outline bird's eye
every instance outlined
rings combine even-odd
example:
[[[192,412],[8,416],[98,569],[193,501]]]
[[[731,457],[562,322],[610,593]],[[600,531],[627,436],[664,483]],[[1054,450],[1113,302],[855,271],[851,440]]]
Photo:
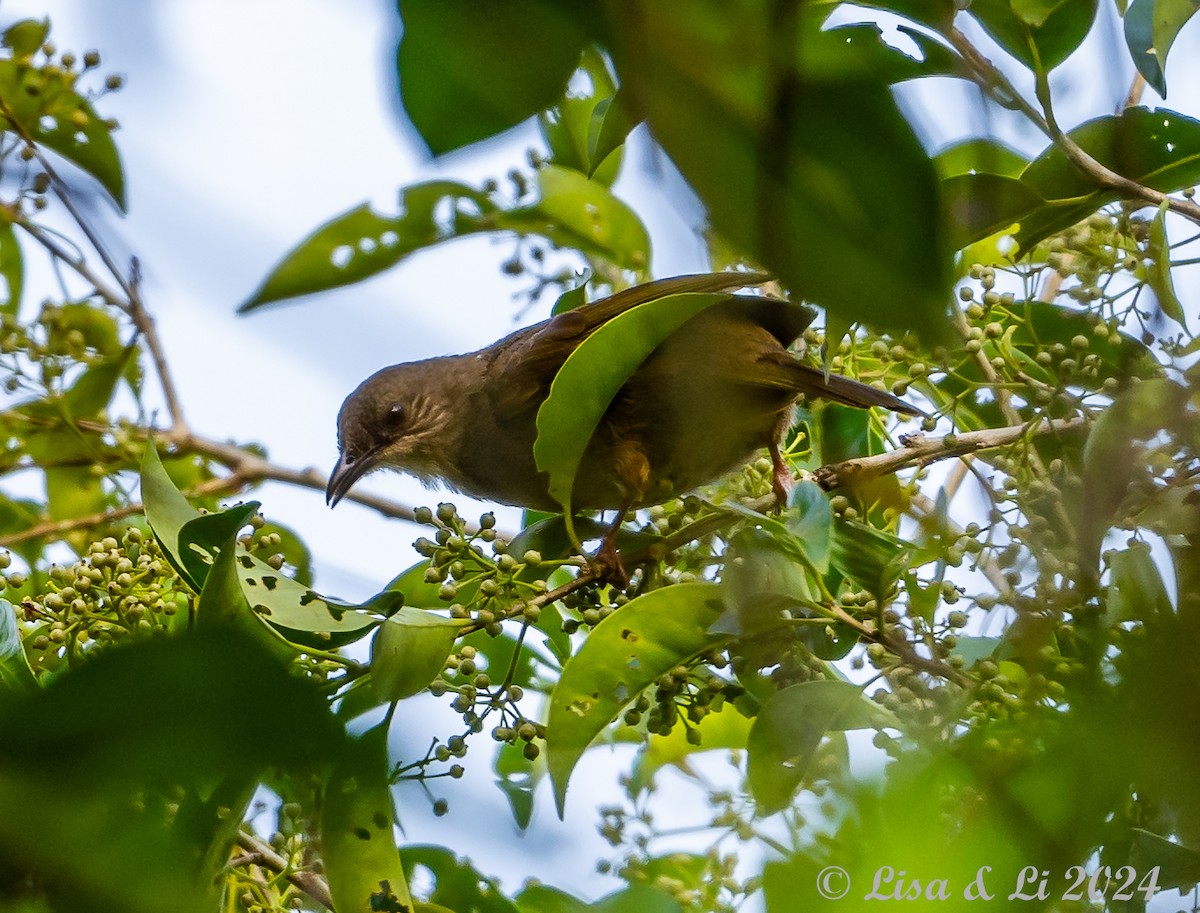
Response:
[[[400,425],[404,421],[406,414],[405,407],[400,403],[394,403],[388,409],[385,414],[385,419],[387,423],[393,426]]]

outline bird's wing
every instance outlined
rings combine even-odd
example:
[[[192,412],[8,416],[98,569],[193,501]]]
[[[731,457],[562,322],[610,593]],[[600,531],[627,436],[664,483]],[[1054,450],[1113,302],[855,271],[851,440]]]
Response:
[[[548,393],[550,384],[567,357],[594,331],[618,315],[636,306],[672,295],[688,293],[713,294],[768,282],[772,277],[761,273],[727,272],[682,276],[652,282],[626,289],[608,297],[556,315],[540,323],[514,333],[492,346],[492,359],[487,373],[495,381],[488,386],[499,417],[515,417],[540,403]]]

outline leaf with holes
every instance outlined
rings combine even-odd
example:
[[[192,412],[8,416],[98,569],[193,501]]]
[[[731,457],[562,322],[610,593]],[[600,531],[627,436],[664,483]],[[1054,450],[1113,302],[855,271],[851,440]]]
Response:
[[[1120,115],[1106,115],[1089,121],[1070,131],[1070,137],[1096,160],[1118,174],[1163,192],[1175,192],[1200,182],[1200,121],[1164,108],[1153,110],[1140,106],[1125,109]],[[1074,166],[1059,146],[1052,144],[1021,174],[1021,180],[1046,199],[1065,201],[1070,198],[1084,197],[1097,190],[1095,182]]]
[[[195,625],[199,630],[221,624],[233,629],[260,643],[274,656],[284,663],[293,659],[299,649],[285,640],[253,611],[244,593],[237,574],[235,557],[237,546],[235,529],[220,546],[210,549],[209,553],[213,556],[211,566],[206,566],[202,589],[197,600]]]
[[[690,583],[661,588],[633,599],[597,624],[575,655],[568,660],[551,695],[546,744],[548,764],[560,817],[563,812],[568,781],[576,763],[593,739],[649,684],[676,666],[687,663],[728,638],[708,631],[723,609],[719,586],[706,583]]]
[[[576,249],[609,260],[622,268],[637,271],[647,270],[650,260],[650,239],[646,229],[635,212],[598,180],[590,179],[580,172],[554,165],[545,165],[536,172],[540,199],[533,205],[498,213],[495,218],[495,227],[512,229],[520,234],[539,234],[560,248]]]
[[[492,227],[487,220],[497,208],[487,195],[464,184],[451,181],[431,181],[411,185],[400,192],[400,215],[391,218],[374,211],[365,203],[327,222],[289,252],[238,311],[244,313],[272,302],[348,285],[368,278],[390,268],[415,251]]]
[[[120,209],[124,210],[126,203],[123,171],[118,151],[111,135],[113,129],[99,115],[89,101],[71,88],[75,75],[55,68],[31,66],[27,63],[10,58],[0,61],[0,128],[26,135],[34,143],[51,149],[96,179]]]
[[[345,760],[334,769],[325,786],[321,817],[321,828],[324,869],[335,909],[344,913],[365,913],[369,911],[412,909],[412,901],[395,839],[395,814],[388,779],[387,722],[370,730],[348,745]]]

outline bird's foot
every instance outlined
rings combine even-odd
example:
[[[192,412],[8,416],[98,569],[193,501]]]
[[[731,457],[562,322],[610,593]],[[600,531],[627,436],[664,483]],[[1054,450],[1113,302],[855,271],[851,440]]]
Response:
[[[589,563],[593,568],[598,582],[610,584],[618,589],[625,589],[629,583],[629,576],[623,564],[620,553],[614,542],[605,541],[597,552],[589,558]]]
[[[623,564],[617,542],[626,510],[620,510],[605,535],[598,550],[588,560],[598,582],[610,584],[622,590],[629,585],[629,576]]]
[[[777,443],[772,443],[769,449],[773,468],[772,489],[775,499],[775,512],[779,513],[786,506],[791,489],[795,481],[794,477],[782,457]]]

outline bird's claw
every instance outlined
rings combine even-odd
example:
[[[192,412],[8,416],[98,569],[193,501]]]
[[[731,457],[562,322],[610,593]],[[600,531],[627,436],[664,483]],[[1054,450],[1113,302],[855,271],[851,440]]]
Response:
[[[605,541],[594,555],[590,557],[589,564],[594,570],[597,581],[601,583],[608,583],[619,589],[627,588],[629,581],[629,576],[624,566],[619,552],[614,541]]]

